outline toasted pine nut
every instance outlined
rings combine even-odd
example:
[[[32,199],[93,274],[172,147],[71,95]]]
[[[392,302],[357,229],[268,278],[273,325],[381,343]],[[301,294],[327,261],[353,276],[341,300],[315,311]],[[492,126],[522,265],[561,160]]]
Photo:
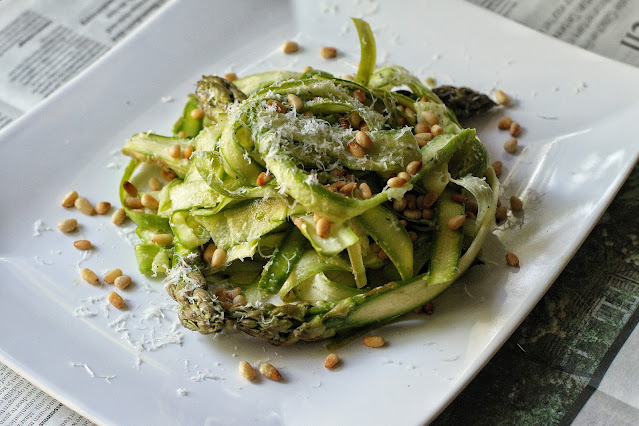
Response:
[[[180,157],[181,153],[181,149],[180,145],[176,144],[174,144],[168,148],[168,155],[173,158],[176,159],[177,159]]]
[[[342,117],[340,117],[338,121],[341,127],[345,129],[350,129],[351,127],[350,123],[346,118]]]
[[[368,347],[375,348],[379,348],[385,345],[385,340],[380,336],[368,336],[363,339],[363,344]]]
[[[354,129],[358,129],[361,123],[361,117],[357,111],[352,111],[349,115],[349,121]]]
[[[172,235],[170,234],[156,234],[151,237],[151,241],[156,244],[162,246],[166,246],[170,245],[173,241]]]
[[[520,135],[521,133],[521,127],[519,123],[515,122],[514,122],[510,125],[509,130],[509,132],[511,136],[516,137]]]
[[[358,143],[354,142],[350,142],[348,145],[349,150],[352,155],[357,158],[362,158],[366,156],[364,149]]]
[[[522,200],[515,196],[511,196],[510,199],[510,206],[512,211],[517,212],[522,211],[523,209],[523,204]]]
[[[80,270],[80,274],[83,279],[87,282],[91,284],[97,284],[99,283],[99,279],[95,273],[91,270],[87,268],[84,268]]]
[[[400,187],[406,184],[407,180],[400,177],[393,177],[389,179],[388,178],[387,185],[392,188]]]
[[[239,372],[242,377],[249,381],[253,381],[257,378],[257,374],[254,368],[246,361],[242,361],[239,363],[238,370]]]
[[[354,182],[350,182],[341,187],[340,189],[340,193],[345,194],[352,194],[355,190],[357,188],[357,184]]]
[[[124,202],[125,206],[126,207],[130,209],[139,209],[144,207],[140,198],[136,197],[128,196],[130,197],[126,197]]]
[[[398,177],[407,181],[410,181],[411,177],[410,176],[407,172],[403,171],[397,174],[397,178]]]
[[[368,134],[362,131],[358,131],[356,134],[355,139],[358,145],[359,145],[363,148],[368,149],[372,147],[372,141]]]
[[[186,133],[182,130],[178,132],[177,135],[178,136],[182,138],[186,138]]]
[[[317,220],[316,225],[316,231],[320,238],[326,238],[330,235],[331,226],[330,222],[325,218],[321,217]]]
[[[298,43],[297,43],[293,41],[285,41],[282,45],[281,49],[283,53],[288,54],[293,53],[298,51],[299,47]]]
[[[211,258],[211,265],[214,267],[218,267],[222,265],[223,265],[226,260],[227,255],[226,251],[222,248],[218,247],[214,251]]]
[[[425,208],[429,208],[433,206],[437,200],[438,198],[438,193],[435,191],[430,191],[424,195],[423,203],[423,207]]]
[[[162,183],[155,177],[151,177],[148,181],[148,186],[150,190],[154,191],[158,191],[162,189]]]
[[[392,203],[393,209],[398,212],[400,212],[404,211],[407,206],[407,198],[405,197],[400,198],[402,199],[394,199]]]
[[[89,250],[92,246],[91,242],[88,240],[76,240],[73,244],[75,248],[76,248],[80,250]]]
[[[271,180],[272,179],[271,175],[265,172],[261,172],[258,176],[256,182],[258,186],[262,186],[268,184]]]
[[[508,252],[507,254],[506,252],[506,260],[508,264],[509,265],[515,267],[519,267],[520,265],[518,257],[513,253],[512,252]]]
[[[389,258],[385,251],[381,250],[377,253],[377,257],[381,260],[385,260]]]
[[[267,378],[274,381],[278,381],[281,379],[281,375],[279,371],[272,365],[268,363],[262,363],[259,368],[260,373]]]
[[[136,195],[137,197],[138,190],[136,186],[130,182],[128,181],[124,181],[122,185],[124,190],[131,196],[135,197]]]
[[[122,270],[118,268],[111,270],[105,274],[104,278],[103,278],[106,283],[112,284],[114,283],[116,278],[122,276]]]
[[[513,138],[508,140],[504,143],[504,148],[508,153],[512,154],[516,153],[518,144],[517,138]]]
[[[431,111],[422,111],[421,116],[424,122],[426,122],[429,126],[433,127],[432,126],[440,123],[440,120],[437,114],[436,114]]]
[[[278,113],[284,113],[288,112],[288,108],[280,102],[276,100],[272,99],[271,99],[267,101],[267,105],[274,107],[275,111]]]
[[[302,68],[301,72],[304,73],[308,71],[314,69],[310,66],[306,66]]]
[[[287,99],[289,103],[294,109],[298,111],[302,109],[303,108],[303,104],[302,100],[296,95],[291,93],[287,95]]]
[[[169,170],[169,171],[163,169],[162,171],[161,169],[161,177],[167,181],[171,181],[177,177],[175,173],[174,172]]]
[[[346,172],[343,168],[339,167],[337,167],[332,169],[331,169],[329,173],[333,176],[337,177],[341,177],[345,175],[346,173]]]
[[[408,107],[406,107],[404,111],[404,114],[410,118],[414,120],[416,117],[416,113],[412,108]]]
[[[461,228],[466,220],[466,216],[464,215],[459,215],[455,216],[450,219],[449,220],[447,224],[450,229],[453,230],[457,230]]]
[[[403,211],[403,215],[408,219],[413,220],[418,220],[422,218],[422,214],[421,210],[413,209],[406,209]]]
[[[125,305],[125,303],[122,297],[117,293],[113,291],[111,291],[108,295],[108,300],[114,307],[118,309],[122,309]]]
[[[363,199],[370,199],[372,196],[372,192],[370,186],[366,183],[364,182],[359,185],[360,194]]]
[[[410,162],[406,167],[406,172],[410,175],[412,176],[417,174],[421,168],[422,164],[422,162],[418,160],[417,160]]]
[[[158,200],[148,193],[143,193],[140,199],[141,204],[146,208],[153,210],[157,210],[159,208],[159,204]]]
[[[433,136],[432,133],[417,133],[416,135],[415,133],[415,138],[420,148],[424,146],[430,141],[431,141]]]
[[[355,77],[351,74],[345,74],[340,77],[340,78],[344,80],[347,80],[354,81]]]
[[[438,124],[434,124],[436,125],[431,126],[431,134],[434,136],[438,136],[442,134],[443,132],[443,128]]]
[[[468,200],[466,203],[466,210],[476,215],[478,214],[478,204],[476,201],[472,200]]]
[[[464,203],[467,201],[467,197],[466,197],[461,194],[455,194],[457,193],[451,195],[452,202],[453,201],[459,203]]]
[[[333,47],[322,47],[320,51],[321,56],[325,59],[331,59],[336,57],[337,55],[337,49]]]
[[[58,229],[63,232],[65,233],[69,233],[75,231],[77,228],[78,224],[77,220],[72,218],[73,219],[68,219],[60,221],[57,225]]]
[[[336,367],[340,360],[337,354],[335,353],[330,353],[326,358],[324,364],[325,368],[330,369]]]
[[[106,213],[110,210],[111,206],[112,205],[108,202],[102,201],[97,203],[95,209],[96,213],[101,215]]]
[[[499,178],[502,172],[503,165],[501,161],[497,161],[493,163],[492,166],[495,172],[495,175]]]
[[[507,210],[505,206],[498,206],[496,209],[495,217],[496,217],[497,222],[502,222],[506,220],[507,216]]]
[[[407,193],[406,192],[405,197],[407,201],[407,208],[409,209],[413,209],[417,208],[416,198],[417,198],[415,194],[411,193]]]
[[[417,233],[413,231],[409,231],[408,233],[409,239],[413,242],[415,242],[416,241],[418,237]],[[421,217],[421,213],[420,211],[420,215]]]
[[[425,123],[421,122],[419,123],[417,123],[414,128],[414,134],[425,133],[430,133],[430,126]]]
[[[126,218],[126,212],[121,208],[119,209],[118,209],[112,214],[111,219],[112,223],[116,225],[121,225],[124,221]]]
[[[235,296],[232,301],[234,307],[235,306],[242,306],[246,305],[247,302],[245,296],[244,296],[240,294],[240,295]]]
[[[501,118],[498,123],[498,129],[503,130],[508,130],[510,127],[513,121],[511,117],[509,116],[505,116]]]
[[[190,115],[193,119],[199,120],[203,118],[204,117],[204,113],[202,109],[198,108],[194,108],[196,109],[191,110]]]
[[[217,249],[216,245],[214,243],[210,243],[206,248],[204,251],[203,256],[203,260],[207,263],[211,263],[214,251]]]
[[[126,275],[123,275],[116,278],[115,277],[114,284],[115,286],[120,289],[124,289],[128,287],[131,283],[131,277],[130,277]]]
[[[232,82],[237,80],[238,78],[237,74],[233,72],[228,72],[230,73],[226,73],[224,77],[225,79]]]
[[[363,121],[360,123],[359,130],[366,132],[369,132],[370,130],[369,126],[367,125],[365,121]]]
[[[506,93],[501,90],[497,90],[495,93],[495,100],[497,104],[504,106],[508,105],[510,103],[510,99]]]
[[[434,219],[435,215],[435,211],[432,209],[427,208],[422,210],[422,218],[426,220],[430,220]]]
[[[184,158],[189,159],[191,159],[190,158],[194,151],[194,147],[193,145],[189,145],[184,149],[183,154]]]
[[[366,95],[364,91],[360,89],[355,89],[357,90],[354,90],[352,95],[355,99],[361,103],[364,103],[366,100]]]
[[[81,212],[87,215],[94,215],[95,211],[93,207],[89,201],[85,198],[83,197],[79,197],[75,200],[74,205],[76,209],[77,209]]]
[[[74,190],[67,192],[63,198],[61,202],[62,207],[70,207],[74,206],[74,202],[78,197],[78,193]]]

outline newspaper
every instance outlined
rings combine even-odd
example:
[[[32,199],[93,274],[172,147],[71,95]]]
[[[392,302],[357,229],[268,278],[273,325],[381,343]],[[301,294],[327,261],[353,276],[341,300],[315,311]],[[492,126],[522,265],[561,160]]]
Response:
[[[0,128],[19,117],[66,83],[104,54],[162,7],[168,0],[96,0],[92,1],[72,0],[0,0]]]

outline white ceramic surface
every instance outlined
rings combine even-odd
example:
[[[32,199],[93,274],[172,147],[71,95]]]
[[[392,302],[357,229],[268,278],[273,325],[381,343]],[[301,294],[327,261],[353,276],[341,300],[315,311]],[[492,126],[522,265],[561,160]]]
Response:
[[[0,156],[3,160],[0,217],[0,359],[74,409],[101,424],[418,424],[432,420],[494,354],[556,278],[607,206],[636,161],[639,150],[639,71],[561,43],[461,1],[378,2],[300,2],[173,2],[156,19],[51,98],[0,133]],[[504,196],[517,195],[524,199],[525,212],[511,218],[489,238],[482,256],[487,264],[473,269],[435,302],[435,315],[425,318],[416,316],[378,331],[390,344],[374,351],[355,342],[338,351],[345,363],[335,372],[323,368],[324,348],[316,344],[277,348],[235,333],[209,337],[172,328],[176,317],[161,284],[137,274],[131,245],[106,216],[87,217],[58,206],[63,193],[72,188],[93,201],[117,201],[117,186],[126,160],[116,152],[128,135],[149,129],[167,133],[200,74],[301,68],[307,64],[341,74],[354,72],[360,49],[348,16],[367,18],[376,32],[380,62],[399,63],[422,77],[433,76],[440,83],[462,84],[490,93],[501,87],[515,99],[513,107],[473,120],[493,159],[504,161]],[[100,273],[117,266],[131,274],[136,285],[123,293],[130,309],[123,313],[103,306],[109,286],[93,287],[79,280],[78,267],[89,267]],[[237,373],[238,360],[269,361],[281,369],[283,382],[246,383]],[[525,127],[516,156],[504,153],[502,146],[508,135],[496,130],[496,122],[506,112]],[[66,217],[77,217],[82,225],[75,237],[60,234],[54,224]],[[85,260],[71,243],[82,235],[98,247]],[[281,41],[293,38],[300,42],[303,51],[289,57],[278,52]],[[336,45],[342,54],[335,61],[323,61],[317,51],[324,45]],[[519,254],[521,269],[507,268],[504,263],[505,249]],[[163,307],[164,318],[148,307]]]

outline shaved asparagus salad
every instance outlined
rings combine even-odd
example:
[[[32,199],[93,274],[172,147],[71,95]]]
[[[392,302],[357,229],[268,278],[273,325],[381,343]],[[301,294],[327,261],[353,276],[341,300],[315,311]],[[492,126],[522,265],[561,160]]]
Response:
[[[220,332],[227,324],[277,345],[343,336],[389,321],[426,304],[449,286],[471,266],[493,224],[499,183],[475,130],[461,127],[457,117],[478,113],[494,105],[488,98],[465,88],[444,87],[431,91],[401,66],[376,67],[375,39],[367,22],[353,18],[360,39],[361,59],[353,81],[315,70],[264,72],[232,81],[216,76],[202,76],[174,128],[174,137],[141,132],[128,140],[122,151],[133,158],[122,179],[121,200],[128,216],[138,225],[137,233],[142,242],[134,247],[140,270],[146,274],[165,274],[167,291],[179,305],[179,318],[186,328],[204,333]],[[154,171],[170,182],[161,188],[156,177],[150,179],[147,191],[139,191]]]

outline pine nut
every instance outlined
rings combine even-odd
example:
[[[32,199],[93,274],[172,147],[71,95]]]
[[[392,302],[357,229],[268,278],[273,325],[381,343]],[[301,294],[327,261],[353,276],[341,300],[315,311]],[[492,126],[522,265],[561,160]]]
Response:
[[[181,149],[180,145],[176,144],[175,144],[168,148],[168,155],[173,158],[176,159],[177,159],[180,157],[181,153]]]
[[[272,179],[271,175],[265,172],[261,172],[258,176],[256,182],[258,186],[262,186],[268,184],[271,180]]]
[[[116,278],[122,276],[122,270],[118,268],[111,270],[105,274],[104,278],[103,278],[106,283],[112,284],[114,283]]]
[[[416,118],[416,113],[412,108],[408,107],[406,107],[404,111],[404,114],[409,118],[413,120],[417,119]]]
[[[355,77],[351,74],[345,74],[341,76],[341,79],[345,80],[354,81],[355,79]]]
[[[194,108],[196,109],[191,110],[190,115],[193,119],[199,120],[203,118],[204,117],[204,113],[202,109],[198,108]]]
[[[466,220],[466,216],[464,215],[459,215],[455,216],[450,219],[449,220],[447,224],[450,229],[453,230],[457,230],[461,228]]]
[[[177,134],[177,136],[182,138],[186,138],[186,133],[183,131],[179,131]]]
[[[430,220],[434,219],[435,215],[435,211],[432,209],[428,209],[428,208],[422,210],[422,218],[426,220]]]
[[[435,191],[430,191],[424,195],[423,202],[423,208],[427,209],[433,206],[437,200],[438,198],[438,193]]]
[[[409,231],[408,233],[409,239],[412,241],[410,242],[414,242],[416,241],[418,237],[417,233],[413,231]],[[421,217],[421,213],[420,211],[420,215]]]
[[[421,122],[419,123],[417,123],[414,128],[414,134],[425,133],[430,133],[430,126],[425,123]]]
[[[400,177],[393,177],[389,179],[388,178],[387,184],[389,187],[394,188],[400,187],[406,184],[407,180]]]
[[[466,203],[466,210],[470,212],[475,215],[479,214],[478,213],[478,204],[476,201],[472,200],[468,200]]]
[[[506,220],[507,216],[507,210],[505,206],[498,206],[496,210],[495,216],[498,223],[499,222],[500,223]]]
[[[417,208],[416,198],[417,198],[415,194],[413,193],[407,193],[406,192],[405,197],[407,201],[407,208],[409,209],[413,209]]]
[[[331,169],[329,173],[333,176],[338,177],[343,177],[346,173],[346,172],[343,168],[339,167],[338,167]]]
[[[115,286],[120,289],[124,289],[128,287],[131,283],[132,282],[131,277],[130,277],[126,275],[123,275],[116,278],[115,277],[114,284]]]
[[[360,130],[364,132],[369,132],[370,130],[369,126],[365,123],[367,122],[362,121],[360,124],[359,129]]]
[[[297,43],[293,41],[285,41],[282,45],[281,49],[283,53],[288,54],[293,53],[298,51],[299,47],[298,43]]]
[[[130,209],[139,209],[144,207],[140,199],[136,197],[130,196],[126,197],[124,202],[125,206],[126,207]]]
[[[502,172],[503,166],[502,162],[501,161],[497,161],[493,163],[492,166],[495,172],[496,177],[500,177]]]
[[[340,117],[338,121],[340,125],[343,129],[350,129],[351,127],[350,123],[346,118],[342,117]]]
[[[333,47],[322,47],[320,51],[321,56],[325,59],[332,59],[336,57],[337,55],[337,49]]]
[[[108,295],[108,300],[115,308],[120,309],[124,308],[125,304],[125,303],[122,297],[117,293],[113,291],[111,291]]]
[[[143,193],[140,199],[141,204],[146,208],[153,210],[157,210],[159,207],[159,203],[157,199],[156,199],[151,195],[147,193]]]
[[[226,73],[224,77],[225,79],[231,82],[236,81],[238,78],[237,74],[233,72],[228,72],[230,73]]]
[[[68,208],[74,206],[74,202],[78,197],[78,193],[74,190],[72,190],[67,193],[63,198],[61,202],[61,206],[64,207]]]
[[[407,181],[410,181],[411,177],[410,176],[407,172],[403,171],[397,174],[397,178],[398,177]]]
[[[246,361],[242,361],[239,363],[238,370],[239,372],[242,377],[249,381],[253,381],[257,378],[257,374],[254,368]]]
[[[443,128],[438,124],[434,124],[436,125],[431,126],[431,134],[434,136],[438,136],[442,134],[443,134]]]
[[[417,174],[421,169],[422,165],[422,161],[416,160],[411,162],[406,166],[406,171],[409,175],[413,176]]]
[[[217,248],[215,244],[211,243],[205,248],[203,255],[203,259],[205,262],[210,264],[212,260],[213,254],[216,249]]]
[[[415,133],[415,138],[420,148],[424,146],[429,142],[431,141],[433,136],[432,133],[417,133],[416,135]]]
[[[385,345],[385,340],[380,336],[368,336],[363,339],[363,344],[368,347],[375,348],[379,348]]]
[[[184,149],[183,154],[184,158],[189,159],[191,159],[190,158],[194,151],[194,147],[193,145],[189,145]]]
[[[241,294],[242,290],[241,287],[236,287],[232,289],[231,289],[229,293],[231,298],[233,298]]]
[[[364,91],[360,89],[355,89],[357,90],[354,90],[352,95],[358,102],[363,103],[366,101],[366,95]]]
[[[73,244],[75,248],[77,248],[79,250],[87,250],[91,249],[92,245],[90,241],[88,240],[76,240]]]
[[[440,123],[440,120],[437,114],[436,114],[431,111],[422,111],[421,116],[424,122],[425,122],[430,126],[436,125]]]
[[[504,106],[508,105],[510,103],[510,99],[506,93],[501,90],[497,90],[495,93],[495,100],[497,104]]]
[[[303,67],[301,71],[302,73],[302,74],[308,71],[314,69],[310,66],[307,66]]]
[[[156,234],[151,237],[151,241],[156,244],[162,246],[166,246],[170,245],[173,241],[172,235],[170,234]]]
[[[108,202],[102,201],[97,203],[95,209],[96,213],[101,215],[105,214],[110,210],[111,206],[112,205]]]
[[[467,198],[461,194],[452,194],[451,197],[452,201],[459,203],[465,203],[467,200]]]
[[[357,158],[362,158],[366,155],[364,150],[358,143],[354,142],[350,142],[348,145],[349,150],[352,155]]]
[[[316,231],[319,236],[324,239],[328,237],[330,233],[331,227],[331,225],[327,218],[320,217],[317,221],[316,224]]]
[[[370,199],[372,196],[372,192],[370,186],[366,183],[361,183],[359,187],[361,197],[364,199]]]
[[[83,279],[87,282],[94,285],[99,283],[99,279],[95,273],[91,270],[87,268],[84,268],[80,270],[80,274]]]
[[[90,216],[95,214],[95,210],[91,204],[86,198],[82,197],[79,197],[75,200],[74,205],[76,209],[85,214]]]
[[[381,248],[378,243],[374,243],[370,245],[370,248],[371,252],[375,253],[379,253],[381,250]]]
[[[513,253],[512,252],[508,252],[507,254],[506,252],[506,260],[508,265],[515,267],[519,267],[520,265],[518,257]]]
[[[404,211],[407,206],[407,198],[405,197],[400,198],[402,199],[394,199],[392,203],[394,211],[400,212]]]
[[[162,189],[162,183],[155,177],[151,177],[148,182],[148,186],[150,190],[154,191],[158,191]]]
[[[514,122],[510,125],[509,130],[510,136],[517,137],[521,134],[521,127],[519,123],[515,122]]]
[[[509,116],[505,116],[501,118],[498,123],[498,129],[503,130],[508,130],[510,127],[513,121],[511,117]]]
[[[65,219],[67,220],[60,221],[57,225],[58,229],[61,231],[65,233],[69,233],[74,231],[77,229],[78,223],[76,219]]]
[[[245,296],[244,296],[240,294],[240,295],[235,296],[232,301],[234,307],[235,306],[242,306],[246,305],[247,302]]]
[[[303,104],[302,100],[296,95],[291,93],[287,95],[287,99],[289,103],[294,109],[298,111],[302,109],[303,108]]]
[[[126,218],[126,212],[121,208],[115,211],[111,217],[111,222],[118,226],[122,224]]]
[[[124,190],[131,196],[135,197],[138,193],[138,189],[135,185],[128,181],[124,181],[122,185]]]
[[[278,381],[281,379],[281,375],[279,371],[272,365],[268,363],[262,363],[259,368],[260,373],[267,378],[274,381]]]
[[[377,253],[377,255],[378,259],[383,260],[385,260],[389,258],[385,251],[381,250]]]
[[[349,121],[354,129],[358,129],[361,123],[361,117],[357,111],[352,111],[349,115]]]
[[[515,212],[518,212],[523,210],[523,204],[522,200],[515,196],[511,196],[510,198],[510,202],[511,210]]]
[[[225,249],[217,247],[214,251],[211,258],[211,264],[214,268],[217,267],[221,266],[225,263],[227,255],[226,250],[223,250]]]
[[[403,214],[407,219],[412,220],[418,220],[422,218],[422,214],[421,210],[413,209],[404,209]]]
[[[324,365],[326,369],[331,369],[336,367],[340,360],[337,354],[333,353],[330,353],[325,359]]]
[[[345,194],[352,194],[355,190],[357,188],[357,184],[354,182],[350,182],[341,187],[340,189],[340,193]]]
[[[359,145],[363,148],[368,149],[372,147],[372,141],[368,134],[364,132],[360,131],[359,130],[356,134],[355,139],[358,145]]]
[[[163,170],[165,169],[161,170],[161,177],[164,179],[169,182],[176,178],[177,177],[175,173],[173,171],[169,170]]]
[[[517,149],[518,143],[517,139],[513,138],[508,140],[504,143],[504,148],[508,153],[512,154],[516,153]]]
[[[272,99],[268,100],[266,104],[274,108],[277,113],[284,113],[288,112],[288,108],[280,102],[276,100]]]

